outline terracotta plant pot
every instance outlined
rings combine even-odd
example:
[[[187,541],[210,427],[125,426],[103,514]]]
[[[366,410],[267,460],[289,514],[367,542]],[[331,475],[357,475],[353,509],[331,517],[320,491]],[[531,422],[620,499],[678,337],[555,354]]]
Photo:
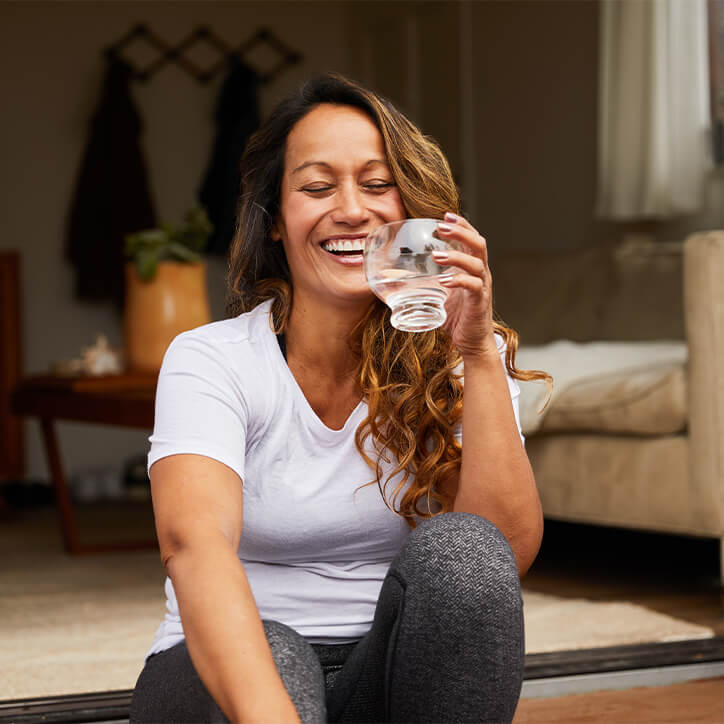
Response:
[[[148,282],[142,280],[134,264],[128,262],[125,269],[126,295],[124,315],[124,332],[126,359],[129,370],[141,372],[159,372],[167,346],[179,333],[210,322],[211,316],[207,288],[205,263],[184,263],[168,261],[159,264],[156,276]]]

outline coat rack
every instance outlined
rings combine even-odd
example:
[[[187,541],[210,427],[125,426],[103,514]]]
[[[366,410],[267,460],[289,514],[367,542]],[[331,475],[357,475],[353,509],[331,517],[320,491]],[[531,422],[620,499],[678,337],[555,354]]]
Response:
[[[245,56],[256,47],[264,44],[278,55],[279,59],[268,71],[255,70],[262,84],[269,83],[287,68],[299,63],[302,59],[302,55],[288,46],[267,28],[261,28],[236,48],[230,46],[206,26],[199,26],[176,45],[170,45],[146,25],[140,22],[104,51],[109,59],[120,59],[130,67],[134,78],[142,82],[146,82],[167,63],[174,62],[199,82],[206,84],[225,68],[230,58],[235,57],[247,63]],[[123,56],[123,50],[130,44],[139,40],[145,42],[158,52],[158,58],[142,68],[137,68]],[[219,56],[219,60],[211,66],[205,69],[201,68],[184,54],[199,43],[204,43],[215,50]]]

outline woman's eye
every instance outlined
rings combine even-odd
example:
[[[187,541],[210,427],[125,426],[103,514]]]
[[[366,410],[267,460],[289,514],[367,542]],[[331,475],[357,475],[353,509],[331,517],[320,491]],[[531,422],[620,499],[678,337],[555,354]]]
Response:
[[[304,187],[301,189],[305,192],[314,194],[317,193],[323,193],[328,191],[332,189],[332,185],[326,185],[322,186]]]
[[[380,192],[392,187],[395,184],[392,182],[381,182],[371,182],[364,185],[366,189],[373,191],[378,191]]]

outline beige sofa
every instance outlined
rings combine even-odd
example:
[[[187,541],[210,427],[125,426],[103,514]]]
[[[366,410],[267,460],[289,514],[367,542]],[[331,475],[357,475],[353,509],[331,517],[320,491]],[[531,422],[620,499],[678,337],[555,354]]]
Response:
[[[629,238],[620,243],[566,253],[498,255],[491,260],[498,315],[521,333],[519,367],[547,367],[559,378],[555,394],[544,414],[537,415],[545,390],[538,385],[522,384],[521,404],[524,430],[546,517],[556,519],[717,538],[722,550],[721,576],[724,581],[724,230],[694,234],[683,243],[657,243],[641,238]]]

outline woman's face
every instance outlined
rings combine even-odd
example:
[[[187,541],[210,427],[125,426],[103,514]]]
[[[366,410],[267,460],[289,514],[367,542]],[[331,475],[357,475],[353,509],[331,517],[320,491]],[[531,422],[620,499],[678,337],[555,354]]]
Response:
[[[362,111],[354,107],[323,104],[313,109],[294,126],[287,139],[279,214],[274,223],[272,240],[283,243],[290,270],[296,301],[301,293],[334,304],[365,301],[372,295],[364,277],[362,252],[364,239],[369,232],[384,223],[404,218],[406,214],[387,162],[382,137],[373,121]]]

